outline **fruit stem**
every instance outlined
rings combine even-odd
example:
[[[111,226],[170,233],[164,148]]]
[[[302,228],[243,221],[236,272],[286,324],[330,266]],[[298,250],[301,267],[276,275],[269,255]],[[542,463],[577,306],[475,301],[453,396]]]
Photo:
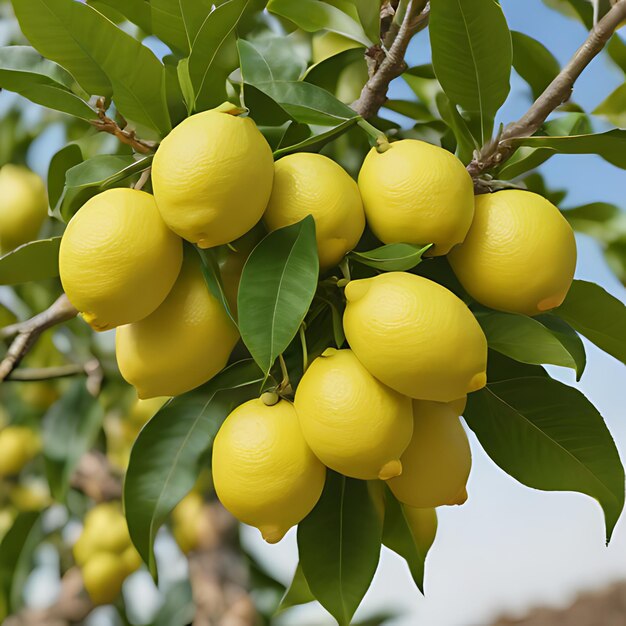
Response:
[[[275,392],[269,391],[263,393],[260,398],[263,403],[267,406],[272,406],[278,403],[280,399],[279,395]]]
[[[385,133],[381,131],[365,120],[361,118],[357,123],[370,137],[378,152],[382,153],[389,149],[391,145]]]
[[[345,280],[349,282],[351,279],[351,275],[348,258],[345,256],[339,264],[339,268],[341,271]],[[345,284],[339,284],[343,281],[339,280],[337,284],[339,286],[345,286]]]
[[[305,325],[303,322],[300,326],[299,331],[300,338],[303,356],[303,373],[307,372],[308,366],[308,353],[306,337],[305,330]]]
[[[281,353],[278,357],[283,378],[281,382],[278,387],[277,391],[279,395],[288,395],[292,393],[292,388],[290,383],[288,371],[286,365],[284,358]]]

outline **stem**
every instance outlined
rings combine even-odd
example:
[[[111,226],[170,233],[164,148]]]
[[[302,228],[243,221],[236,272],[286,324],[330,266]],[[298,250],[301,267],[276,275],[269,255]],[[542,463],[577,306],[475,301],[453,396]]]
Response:
[[[287,368],[284,358],[282,354],[278,356],[282,375],[282,380],[277,390],[279,394],[291,394],[292,390],[289,378],[289,374]]]
[[[135,190],[139,190],[143,189],[144,186],[150,177],[151,173],[151,167],[149,167],[142,172],[140,177],[134,187]]]
[[[306,336],[305,331],[305,327],[304,323],[299,327],[299,332],[302,350],[303,356],[303,373],[307,372],[308,366],[308,354]]]
[[[351,279],[351,275],[349,263],[348,258],[345,256],[339,264],[339,268],[343,275],[344,279],[349,282]],[[338,286],[343,286],[345,285],[340,285],[338,280]]]
[[[356,124],[363,129],[371,138],[376,146],[378,152],[384,152],[391,146],[385,133],[381,131],[362,118]]]

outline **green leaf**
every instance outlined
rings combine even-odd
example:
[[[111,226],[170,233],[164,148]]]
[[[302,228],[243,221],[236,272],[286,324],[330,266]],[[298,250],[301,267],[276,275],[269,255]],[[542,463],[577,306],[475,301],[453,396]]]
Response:
[[[72,0],[12,0],[22,30],[31,43],[43,56],[57,62],[68,70],[90,95],[111,96],[111,86],[117,110],[127,118],[141,127],[163,135],[167,134],[171,128],[166,100],[164,67],[150,50],[107,19],[92,7]],[[103,78],[109,79],[104,84]]]
[[[548,377],[548,373],[543,367],[536,365],[532,365],[519,362],[489,348],[487,363],[487,378],[490,383],[519,378],[537,377],[538,376]]]
[[[18,247],[0,258],[0,285],[13,285],[55,277],[59,275],[58,262],[58,254],[61,240],[60,236],[47,239],[30,242]]]
[[[274,231],[266,236],[250,254],[242,272],[238,295],[239,327],[242,339],[255,360],[264,372],[268,373],[276,359],[287,347],[295,336],[309,308],[317,287],[319,264],[315,235],[315,224],[312,216],[308,216],[300,222]]]
[[[457,151],[459,159],[464,163],[469,163],[473,156],[474,151],[480,147],[470,131],[467,121],[460,113],[456,107],[443,92],[438,92],[435,97],[435,102],[440,115],[447,125],[451,128],[457,143]]]
[[[222,305],[233,322],[237,325],[237,321],[233,316],[224,288],[216,255],[216,249],[204,249],[196,248],[200,257],[202,272],[206,283],[211,293]]]
[[[143,31],[148,34],[153,34],[152,25],[151,9],[149,3],[144,0],[87,0],[87,4],[92,5],[97,9],[101,11],[103,5],[110,7],[114,9],[128,20],[139,27]]]
[[[469,395],[464,417],[487,453],[504,471],[527,486],[548,491],[576,491],[594,497],[603,508],[605,516],[607,542],[624,506],[624,473],[615,444],[601,416],[592,404],[577,390],[547,377],[515,378],[490,384],[485,389]]]
[[[304,575],[314,596],[326,610],[330,612],[341,626],[348,625],[371,583],[379,561],[381,536],[381,522],[370,498],[366,482],[348,478],[329,471],[324,490],[318,503],[311,513],[299,524],[297,533],[300,561]]]
[[[437,527],[437,515],[435,509],[410,509],[398,502],[389,489],[385,487],[385,502],[384,521],[382,543],[405,559],[409,568],[414,581],[420,591],[424,593],[425,560],[434,541]]]
[[[615,205],[603,202],[595,202],[561,211],[563,215],[575,230],[588,234],[602,241],[608,242],[618,239],[626,229],[626,222],[624,213],[620,208]],[[624,225],[620,226],[624,221]]]
[[[192,590],[189,580],[184,579],[167,586],[167,591],[165,591],[163,601],[153,621],[149,626],[186,626],[193,621],[196,610],[193,599]]]
[[[376,269],[384,271],[406,271],[416,266],[421,262],[423,254],[433,245],[431,244],[421,246],[413,244],[403,243],[395,243],[385,245],[367,252],[360,252],[354,251],[350,252],[348,256],[352,260]]]
[[[610,122],[615,125],[622,128],[626,126],[626,83],[619,86],[601,103],[594,109],[593,114],[606,118]]]
[[[200,389],[177,397],[168,402],[142,429],[132,449],[124,486],[124,503],[129,530],[133,542],[155,579],[157,575],[153,546],[156,533],[169,513],[194,485],[200,468],[200,462],[211,448],[213,440],[222,422],[235,406],[258,395],[263,375],[251,360],[236,363],[228,367]]]
[[[179,0],[184,24],[188,39],[191,48],[199,31],[210,13],[212,4],[209,0]]]
[[[76,144],[68,144],[54,155],[51,160],[49,166],[47,179],[48,197],[50,206],[54,208],[61,198],[65,184],[65,178],[67,170],[83,161],[83,156],[80,147]]]
[[[626,240],[611,242],[604,251],[605,258],[608,265],[621,282],[626,286]]]
[[[362,44],[368,48],[374,44],[365,33],[362,26],[347,14],[332,5],[316,0],[299,0],[295,2],[291,0],[269,0],[267,8],[270,12],[290,20],[303,30],[309,32],[317,32],[321,30],[327,30],[337,33]]]
[[[182,13],[182,8],[180,0],[151,0],[150,4],[152,32],[172,49],[177,50],[187,55],[191,49],[192,42],[188,35]]]
[[[58,65],[44,58],[32,48],[27,46],[8,46],[0,49],[0,85],[6,90],[16,92],[35,103],[56,110],[87,120],[97,119],[97,114],[85,101],[71,91],[74,81],[70,75]]]
[[[493,311],[481,311],[476,313],[476,317],[487,339],[489,347],[516,360],[531,364],[549,364],[567,367],[574,369],[579,380],[583,372],[586,362],[585,351],[581,340],[572,328],[561,320],[551,315],[540,315],[532,318],[522,315]]]
[[[289,608],[300,605],[309,603],[315,601],[315,597],[311,591],[304,575],[301,564],[298,563],[290,585],[284,595],[276,612],[279,613]]]
[[[42,426],[44,456],[46,461],[46,470],[51,492],[55,500],[61,502],[65,500],[71,477],[82,455],[92,447],[100,431],[104,414],[103,408],[87,389],[84,378],[74,381],[69,390],[56,402],[49,409],[44,416]]]
[[[554,310],[555,314],[567,322],[576,330],[600,348],[622,362],[626,364],[626,305],[610,294],[597,284],[581,280],[574,280],[567,296],[562,305]]]
[[[517,73],[530,85],[534,100],[538,97],[559,73],[560,65],[552,53],[538,41],[529,36],[517,31],[511,31],[513,50],[513,66]]]
[[[357,9],[359,20],[368,38],[374,43],[378,43],[380,39],[380,14],[381,4],[380,0],[351,0]]]
[[[275,159],[294,152],[311,151],[316,152],[329,142],[335,139],[346,132],[357,123],[358,119],[355,117],[320,132],[314,132],[308,138],[290,145],[278,148],[273,154]]]
[[[0,542],[0,587],[4,602],[0,601],[0,619],[18,611],[22,604],[22,595],[25,582],[32,569],[31,564],[33,552],[42,539],[40,512],[20,512]],[[6,615],[1,614],[6,611]]]
[[[503,13],[498,3],[493,0],[439,0],[431,5],[429,28],[434,70],[443,89],[452,102],[479,119],[481,132],[479,139],[484,143],[491,135],[494,116],[508,95],[512,56],[511,36]]]
[[[619,68],[626,74],[626,41],[625,43],[617,32],[610,39],[606,49],[610,57]]]
[[[227,100],[226,80],[237,64],[237,57],[235,49],[235,34],[236,28],[248,5],[251,0],[227,0],[210,13],[199,30],[193,44],[188,61],[188,72],[194,95],[193,102],[189,103],[191,110],[199,111],[215,107]]]

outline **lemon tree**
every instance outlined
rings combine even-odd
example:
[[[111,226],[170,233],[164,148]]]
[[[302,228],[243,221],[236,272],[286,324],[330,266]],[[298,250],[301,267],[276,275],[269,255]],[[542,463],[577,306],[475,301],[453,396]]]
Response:
[[[97,607],[110,604],[128,624],[141,594],[127,581],[142,567],[153,577],[160,604],[151,624],[271,624],[280,612],[317,600],[340,626],[351,624],[377,570],[382,545],[401,555],[418,590],[423,592],[427,557],[437,533],[437,508],[471,501],[469,429],[499,468],[531,489],[582,492],[602,507],[608,542],[624,507],[624,470],[613,438],[600,413],[579,389],[552,378],[546,365],[570,368],[578,381],[586,366],[585,340],[626,364],[626,306],[599,286],[574,277],[586,259],[577,258],[575,230],[595,238],[614,274],[626,285],[626,232],[623,208],[601,202],[572,207],[542,177],[541,165],[557,154],[596,154],[616,181],[626,167],[623,83],[592,112],[576,103],[575,81],[597,54],[626,74],[626,44],[617,30],[626,19],[626,0],[593,6],[573,0],[547,4],[582,22],[590,33],[565,67],[530,33],[512,32],[497,0],[219,0],[14,0],[0,3],[8,44],[0,48],[0,88],[19,94],[0,121],[0,337],[6,346],[0,361],[0,620],[18,624],[38,619],[80,623]],[[299,563],[287,587],[238,540],[239,524],[247,524],[273,545],[295,528]],[[25,590],[42,545],[58,551],[60,596],[50,608],[36,614]],[[528,84],[529,108],[518,120],[503,120],[513,70]],[[46,182],[28,168],[48,127],[64,136],[46,165]],[[167,583],[172,558],[189,564],[175,584]],[[427,64],[413,65],[409,43],[429,52]],[[381,624],[391,616],[379,614],[366,623]]]

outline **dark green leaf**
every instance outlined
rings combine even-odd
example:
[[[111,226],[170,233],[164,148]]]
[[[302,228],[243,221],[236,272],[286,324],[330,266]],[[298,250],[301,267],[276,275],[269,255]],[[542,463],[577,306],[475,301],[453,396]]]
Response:
[[[27,243],[19,247],[0,258],[0,285],[13,285],[55,277],[59,275],[58,262],[58,254],[61,236],[40,240]]]
[[[512,31],[511,33],[513,48],[513,66],[519,75],[528,83],[531,88],[534,100],[538,97],[559,73],[560,69],[559,63],[549,50],[538,41],[522,32]]]
[[[536,365],[525,364],[505,356],[500,353],[490,349],[488,350],[487,371],[487,379],[489,383],[518,378],[524,378],[542,376],[547,377],[548,373],[543,367]]]
[[[289,608],[315,601],[315,597],[311,591],[304,575],[301,564],[298,564],[291,583],[284,595],[277,610],[277,614]]]
[[[395,243],[381,246],[381,247],[365,252],[360,252],[354,251],[349,253],[349,258],[355,261],[382,271],[406,271],[416,266],[421,262],[423,254],[433,245],[431,244],[421,246],[413,244],[403,243]]]
[[[440,115],[445,122],[452,130],[457,143],[457,151],[459,159],[464,163],[469,163],[473,156],[474,152],[479,146],[468,126],[467,120],[461,115],[456,107],[442,91],[435,96],[435,102]]]
[[[152,32],[172,49],[177,50],[186,55],[190,52],[192,43],[187,32],[183,18],[182,12],[182,8],[180,0],[150,0]]]
[[[624,473],[613,439],[596,408],[578,391],[546,376],[513,379],[488,384],[487,388],[469,395],[464,417],[487,453],[503,470],[527,486],[548,491],[576,491],[594,497],[601,505],[605,513],[607,541],[611,535],[624,503]]]
[[[154,539],[159,528],[169,513],[194,485],[198,474],[200,461],[212,445],[213,440],[222,422],[235,406],[258,395],[263,376],[255,364],[248,360],[231,365],[200,389],[177,397],[168,402],[142,429],[132,449],[124,486],[124,503],[129,530],[133,542],[155,578],[157,573],[153,549]]]
[[[222,305],[235,325],[237,322],[232,313],[224,288],[217,260],[215,255],[216,249],[204,249],[196,248],[200,256],[203,276],[211,293]]]
[[[355,117],[328,129],[320,132],[315,132],[305,139],[296,143],[279,148],[273,152],[275,159],[290,153],[294,152],[311,151],[316,152],[329,142],[343,134],[356,124],[359,119]]]
[[[251,253],[242,272],[238,295],[239,327],[242,339],[255,360],[265,373],[269,372],[278,355],[284,351],[295,336],[309,308],[317,286],[319,264],[315,236],[315,223],[310,215],[302,221],[275,231],[266,236]]]
[[[54,155],[51,160],[49,166],[47,179],[48,197],[50,206],[54,208],[60,199],[64,190],[66,173],[68,169],[82,162],[83,158],[82,152],[80,148],[77,144],[68,144]]]
[[[379,561],[382,528],[380,520],[369,495],[366,482],[355,480],[329,472],[324,490],[319,502],[310,514],[299,524],[297,533],[300,561],[304,575],[314,596],[333,616],[341,626],[349,625],[353,615],[370,585]]]
[[[581,280],[574,280],[567,296],[562,305],[554,310],[555,314],[567,322],[576,330],[600,348],[626,364],[626,305],[610,294],[597,284]]]
[[[179,0],[184,24],[187,35],[192,47],[194,41],[203,24],[210,12],[212,4],[210,0]]]
[[[503,13],[498,3],[493,0],[439,0],[431,5],[429,27],[434,71],[444,91],[451,101],[478,118],[480,125],[480,140],[484,143],[491,135],[494,115],[504,102],[509,92],[509,82],[512,60],[511,36]]]
[[[56,501],[64,502],[71,476],[83,454],[92,447],[100,430],[104,414],[102,406],[88,391],[84,379],[77,379],[63,396],[51,406],[44,417],[42,425],[43,441],[43,448],[50,490]]]

